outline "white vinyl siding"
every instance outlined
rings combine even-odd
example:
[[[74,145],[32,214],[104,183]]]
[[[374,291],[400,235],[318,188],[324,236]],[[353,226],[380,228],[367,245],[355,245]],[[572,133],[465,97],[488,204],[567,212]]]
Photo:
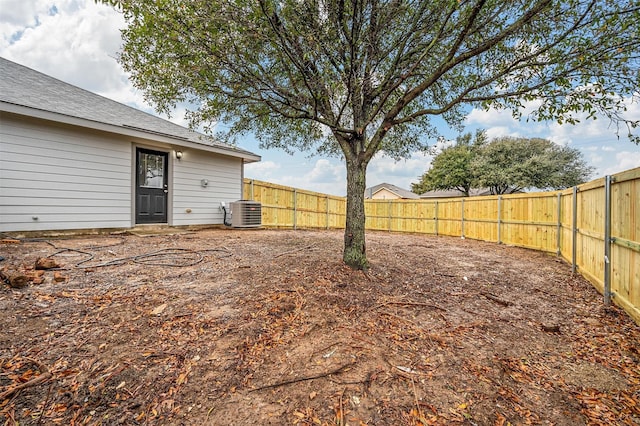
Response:
[[[228,203],[240,199],[242,191],[242,159],[203,152],[185,151],[182,160],[173,160],[173,216],[172,225],[184,225],[223,224],[223,213],[220,207],[220,202]],[[203,187],[200,182],[205,178],[208,182],[208,186]]]
[[[24,119],[8,114],[2,114],[0,120],[0,231],[24,231],[130,227],[132,210],[131,183],[131,142],[113,135],[48,124],[42,121]]]

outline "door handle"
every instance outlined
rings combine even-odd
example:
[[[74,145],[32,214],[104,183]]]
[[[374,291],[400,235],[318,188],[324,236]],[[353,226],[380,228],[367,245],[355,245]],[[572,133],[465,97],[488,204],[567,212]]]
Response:
[[[163,190],[164,193],[168,193],[168,190],[166,189]]]

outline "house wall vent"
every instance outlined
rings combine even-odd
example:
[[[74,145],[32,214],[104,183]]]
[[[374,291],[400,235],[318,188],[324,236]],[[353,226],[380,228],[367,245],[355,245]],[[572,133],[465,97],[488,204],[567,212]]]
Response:
[[[232,215],[232,221],[231,223],[232,227],[240,228],[259,227],[261,226],[261,204],[262,203],[248,200],[240,200],[235,202],[231,202],[230,204]]]

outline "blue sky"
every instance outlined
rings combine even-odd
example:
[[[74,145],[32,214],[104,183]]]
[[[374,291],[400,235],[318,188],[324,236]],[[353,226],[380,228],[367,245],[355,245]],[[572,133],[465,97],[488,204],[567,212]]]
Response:
[[[144,101],[142,93],[133,88],[115,58],[121,45],[119,29],[125,25],[121,15],[108,6],[98,5],[92,0],[0,0],[0,31],[2,35],[0,56],[96,93],[149,112],[154,112]],[[580,149],[588,163],[596,169],[594,178],[640,166],[640,147],[631,143],[623,134],[619,140],[607,119],[586,122],[575,126],[514,120],[509,111],[494,111],[470,110],[465,123],[465,131],[474,131],[478,128],[486,129],[490,137],[505,136],[542,137]],[[262,150],[255,141],[249,138],[240,142],[240,146],[262,156],[262,162],[248,165],[245,170],[246,177],[340,196],[346,194],[346,175],[343,163],[339,158],[310,157],[310,153],[297,153],[292,156],[278,150]],[[367,176],[368,187],[385,182],[408,189],[429,166],[431,157],[422,153],[414,153],[410,158],[397,162],[388,157],[378,156],[369,165]],[[629,100],[627,117],[640,120],[640,105]],[[184,126],[183,111],[177,109],[170,119]],[[440,130],[445,137],[454,139],[457,133],[443,125]]]

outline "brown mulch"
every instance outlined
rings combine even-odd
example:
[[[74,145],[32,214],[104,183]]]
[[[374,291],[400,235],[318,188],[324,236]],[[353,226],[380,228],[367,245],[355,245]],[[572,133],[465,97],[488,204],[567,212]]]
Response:
[[[159,235],[110,235],[0,243],[1,268],[26,275],[30,284],[18,289],[0,283],[0,417],[5,425],[85,424],[168,425],[375,425],[640,424],[640,328],[618,307],[605,307],[595,289],[555,256],[518,248],[455,238],[368,232],[368,257],[372,266],[367,273],[351,270],[341,263],[342,237],[341,231],[211,230]],[[53,258],[60,267],[39,272],[33,270],[38,258]]]

